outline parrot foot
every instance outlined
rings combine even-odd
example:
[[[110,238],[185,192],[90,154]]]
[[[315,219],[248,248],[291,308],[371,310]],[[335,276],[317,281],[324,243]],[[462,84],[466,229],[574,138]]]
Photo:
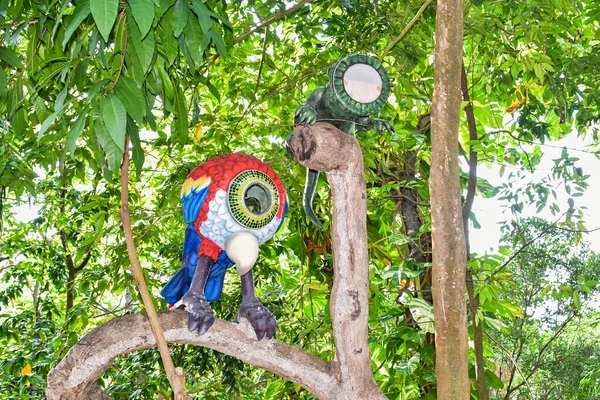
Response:
[[[189,330],[192,331],[198,330],[198,334],[201,335],[207,331],[211,327],[215,320],[212,308],[209,305],[204,295],[188,291],[182,298],[182,303],[189,315]]]
[[[277,323],[273,314],[261,303],[257,300],[243,304],[242,305],[234,321],[234,322],[238,323],[240,317],[246,318],[252,326],[256,334],[259,341],[265,337],[269,339],[273,337]]]

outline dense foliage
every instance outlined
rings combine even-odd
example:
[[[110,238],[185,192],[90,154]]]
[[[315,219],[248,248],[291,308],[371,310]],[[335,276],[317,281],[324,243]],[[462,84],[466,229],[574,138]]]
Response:
[[[435,3],[380,1],[302,2],[299,7],[277,0],[230,2],[211,0],[92,0],[37,2],[26,0],[0,0],[0,348],[0,398],[42,398],[48,371],[84,333],[118,314],[140,311],[140,301],[129,268],[119,215],[119,168],[128,136],[131,140],[135,172],[131,178],[131,210],[137,248],[158,308],[166,308],[157,292],[179,265],[184,230],[178,203],[180,186],[193,166],[215,155],[232,151],[249,152],[269,162],[285,181],[292,207],[282,233],[262,247],[257,272],[259,297],[279,320],[277,339],[298,345],[326,360],[334,354],[327,303],[332,276],[331,240],[328,231],[331,201],[323,179],[314,206],[327,229],[314,230],[300,208],[305,170],[287,157],[282,143],[292,129],[292,113],[310,91],[326,81],[326,68],[349,51],[380,55],[392,81],[392,97],[382,113],[396,128],[396,134],[367,132],[359,136],[365,157],[369,202],[368,224],[371,258],[370,344],[376,381],[389,398],[435,398],[435,354],[432,323],[428,189],[430,145],[427,124],[433,85],[432,61]],[[466,119],[461,126],[461,148],[477,152],[480,162],[506,167],[502,188],[479,179],[477,195],[502,197],[516,216],[528,204],[554,212],[557,222],[530,221],[510,226],[506,244],[497,254],[472,255],[470,265],[481,307],[475,312],[483,323],[487,385],[498,398],[542,396],[551,377],[557,388],[548,398],[578,398],[598,395],[600,372],[597,366],[598,311],[590,300],[596,292],[597,258],[578,241],[586,224],[575,201],[585,193],[587,173],[566,149],[546,178],[513,187],[540,163],[546,144],[571,132],[597,140],[600,98],[599,3],[562,0],[530,0],[498,2],[471,1],[465,4],[465,72],[478,139],[470,139]],[[173,346],[176,364],[184,367],[190,390],[201,398],[311,398],[301,387],[206,349]],[[103,386],[114,398],[146,398],[169,391],[156,351],[144,351],[119,359],[102,379]],[[240,301],[238,278],[230,273],[222,300],[214,305],[216,316],[232,321]],[[39,213],[26,221],[18,213],[29,205]],[[566,205],[556,201],[558,189],[571,195]]]

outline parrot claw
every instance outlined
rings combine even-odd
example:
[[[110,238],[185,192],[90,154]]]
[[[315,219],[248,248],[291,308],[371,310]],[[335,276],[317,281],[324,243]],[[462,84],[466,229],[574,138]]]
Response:
[[[211,327],[215,320],[213,312],[203,294],[190,293],[189,291],[182,297],[182,303],[189,314],[189,323],[188,327],[191,332],[197,330],[199,335],[201,335],[207,331]]]
[[[262,340],[264,338],[270,339],[274,336],[277,323],[274,316],[263,304],[257,300],[242,305],[234,321],[234,322],[238,323],[240,318],[243,317],[249,321],[256,333],[258,341]]]

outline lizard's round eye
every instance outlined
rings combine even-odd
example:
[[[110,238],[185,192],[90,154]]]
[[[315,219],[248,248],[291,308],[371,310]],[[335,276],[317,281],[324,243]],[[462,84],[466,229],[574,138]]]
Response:
[[[375,101],[381,94],[383,82],[380,75],[375,68],[366,64],[358,63],[350,66],[344,74],[343,80],[345,90],[353,100],[362,103],[369,103]]]
[[[228,191],[228,204],[231,214],[238,223],[247,228],[254,229],[259,229],[270,223],[276,215],[279,202],[279,197],[277,189],[272,179],[263,172],[255,170],[247,170],[238,174],[231,182]]]
[[[342,106],[344,110],[352,115],[361,116],[369,116],[378,112],[386,103],[390,93],[390,81],[387,72],[378,60],[365,54],[352,54],[338,61],[332,68],[328,85],[333,91],[335,101]]]

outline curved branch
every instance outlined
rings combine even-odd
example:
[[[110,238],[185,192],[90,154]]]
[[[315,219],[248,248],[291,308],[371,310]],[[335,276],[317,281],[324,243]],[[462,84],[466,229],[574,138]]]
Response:
[[[236,324],[217,319],[209,331],[202,335],[189,331],[187,326],[188,314],[181,309],[159,313],[159,318],[166,340],[171,343],[188,344],[206,347],[237,358],[251,365],[262,368],[287,379],[302,386],[320,398],[335,398],[337,382],[329,371],[329,364],[298,347],[275,340],[265,340],[258,342],[254,332],[248,324]],[[48,374],[48,388],[46,393],[48,400],[85,399],[109,399],[95,382],[110,366],[116,357],[138,350],[155,347],[156,343],[146,314],[130,314],[115,318],[93,330],[72,347],[66,357]]]

